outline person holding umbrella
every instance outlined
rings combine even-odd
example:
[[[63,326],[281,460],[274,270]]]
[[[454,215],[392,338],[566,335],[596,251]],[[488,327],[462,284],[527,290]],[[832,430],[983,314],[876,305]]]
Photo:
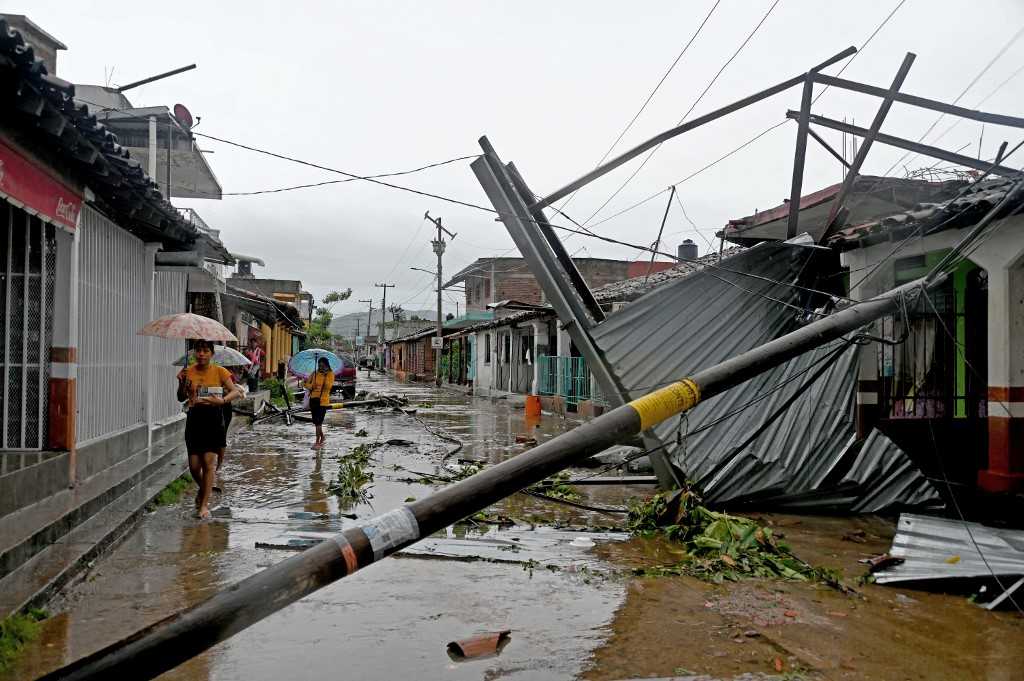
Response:
[[[316,370],[305,380],[304,385],[308,392],[310,410],[316,433],[316,438],[313,448],[317,449],[322,447],[325,441],[325,437],[322,426],[327,410],[330,405],[330,395],[333,388],[335,376],[327,357],[319,357],[316,366]]]
[[[240,393],[227,369],[213,364],[214,347],[212,341],[198,340],[192,344],[196,363],[181,370],[178,374],[177,398],[186,403],[187,412],[185,436],[190,472],[199,487],[196,502],[198,516],[203,519],[210,517],[209,502],[215,480],[219,450],[224,446],[225,430],[223,407],[239,397]]]

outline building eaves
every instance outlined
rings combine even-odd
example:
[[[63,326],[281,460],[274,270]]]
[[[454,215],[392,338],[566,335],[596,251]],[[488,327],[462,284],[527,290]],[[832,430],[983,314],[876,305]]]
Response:
[[[50,155],[66,161],[68,169],[93,191],[97,201],[119,226],[146,240],[162,242],[167,250],[191,250],[203,237],[200,231],[188,223],[162,195],[155,184],[109,130],[85,107],[74,104],[74,85],[50,74],[42,60],[35,57],[34,50],[5,19],[0,18],[0,103],[0,119]],[[219,252],[224,262],[233,262],[226,249],[211,242],[210,247]]]
[[[226,294],[238,301],[240,307],[258,316],[264,321],[269,322],[281,320],[296,330],[302,330],[302,320],[298,308],[290,303],[275,300],[262,294],[237,287],[230,284],[225,284]]]

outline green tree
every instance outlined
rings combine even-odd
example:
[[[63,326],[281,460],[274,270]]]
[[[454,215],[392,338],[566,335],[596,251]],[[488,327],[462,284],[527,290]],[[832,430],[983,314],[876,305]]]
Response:
[[[322,305],[316,307],[314,316],[307,329],[307,334],[304,344],[304,348],[320,347],[329,348],[334,337],[329,328],[333,317],[333,307],[338,303],[345,301],[351,296],[352,290],[347,289],[343,291],[333,291],[324,296],[322,300]]]

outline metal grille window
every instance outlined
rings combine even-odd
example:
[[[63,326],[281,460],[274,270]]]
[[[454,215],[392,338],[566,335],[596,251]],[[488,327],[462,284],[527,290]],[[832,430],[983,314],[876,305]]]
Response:
[[[558,395],[564,397],[567,403],[573,405],[591,398],[591,376],[584,357],[540,355],[538,359],[538,370],[539,382],[538,393],[544,395]]]
[[[42,450],[46,444],[50,347],[52,343],[53,293],[56,258],[55,228],[5,201],[0,201],[0,270],[3,274],[0,284],[0,317],[3,344],[0,362],[0,393],[3,397],[1,447],[5,449]]]

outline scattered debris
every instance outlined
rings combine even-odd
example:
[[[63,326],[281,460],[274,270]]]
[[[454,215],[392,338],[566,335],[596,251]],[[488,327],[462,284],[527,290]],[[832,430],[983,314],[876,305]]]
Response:
[[[690,575],[710,582],[736,581],[744,577],[778,577],[795,580],[819,580],[846,592],[836,572],[823,568],[816,568],[795,556],[770,528],[761,526],[752,519],[712,511],[703,506],[698,495],[694,491],[678,490],[671,493],[657,494],[645,501],[633,503],[627,522],[628,529],[633,533],[648,536],[659,533],[684,545],[687,555],[680,563],[637,569],[636,574],[661,575]]]
[[[449,642],[447,646],[448,655],[454,661],[464,661],[468,659],[477,659],[500,655],[503,649],[507,646],[511,639],[509,629],[497,632],[484,634],[472,638]]]
[[[356,437],[368,437],[369,434],[365,428],[361,428],[361,429],[357,431],[354,435]]]
[[[581,497],[578,491],[568,483],[570,479],[569,473],[564,470],[529,487],[527,491],[543,495],[544,497],[568,501],[578,501]]]
[[[536,438],[532,436],[521,435],[517,434],[515,437],[515,444],[525,444],[531,446],[535,446],[538,442]]]
[[[374,478],[374,472],[367,470],[370,460],[370,446],[361,443],[348,454],[340,457],[340,464],[337,478],[330,486],[328,490],[339,498],[342,503],[365,503],[372,498],[369,488]]]
[[[867,540],[866,533],[863,529],[855,529],[844,534],[841,538],[844,541],[856,543],[866,543]]]
[[[24,613],[18,613],[0,620],[0,671],[7,670],[14,661],[24,646],[36,638],[39,632],[39,622],[47,618],[48,614],[43,610],[31,609]]]
[[[857,562],[869,565],[870,572],[874,572],[885,569],[889,567],[902,564],[904,559],[894,557],[888,553],[884,553],[873,557],[861,559]]]

